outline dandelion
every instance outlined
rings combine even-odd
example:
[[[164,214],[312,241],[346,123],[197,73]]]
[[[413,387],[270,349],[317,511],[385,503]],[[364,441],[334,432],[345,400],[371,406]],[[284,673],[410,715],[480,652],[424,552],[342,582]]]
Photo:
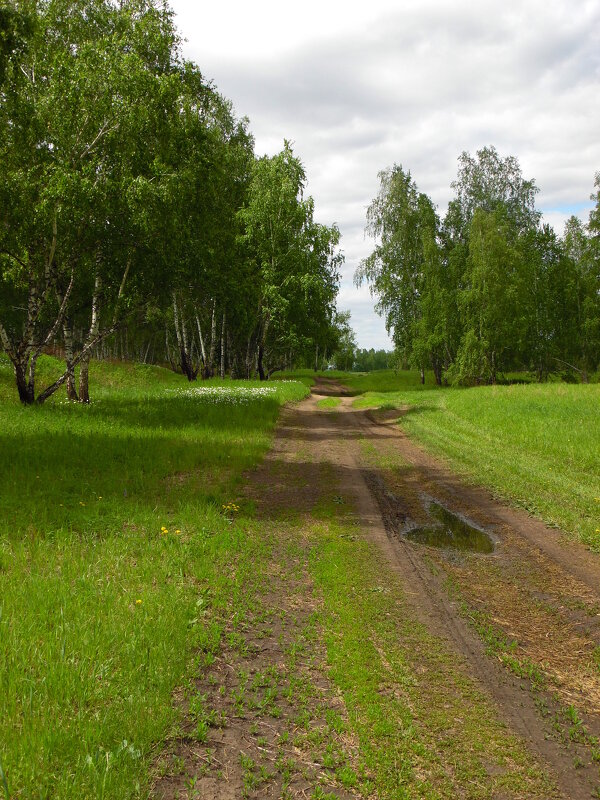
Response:
[[[162,526],[161,529],[161,534],[165,535],[168,534],[169,531],[168,530],[165,526]]]
[[[176,535],[179,535],[181,532],[178,528],[175,532]]]
[[[137,604],[135,605],[139,605],[142,604],[142,600],[140,599],[136,599],[135,603]]]

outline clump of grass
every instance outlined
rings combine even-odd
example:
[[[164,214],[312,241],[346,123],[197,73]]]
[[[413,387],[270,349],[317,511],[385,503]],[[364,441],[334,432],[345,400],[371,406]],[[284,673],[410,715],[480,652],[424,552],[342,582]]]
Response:
[[[341,398],[333,396],[331,397],[326,397],[318,401],[317,405],[319,408],[332,409],[339,407],[341,403]]]

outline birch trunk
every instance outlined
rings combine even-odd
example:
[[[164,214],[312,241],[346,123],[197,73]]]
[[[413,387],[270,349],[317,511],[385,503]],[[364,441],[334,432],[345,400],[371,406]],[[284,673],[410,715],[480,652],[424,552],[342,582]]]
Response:
[[[197,328],[200,345],[202,361],[204,366],[206,366],[206,354],[205,345],[200,322],[199,318],[197,313],[195,313],[195,317]]]
[[[221,342],[221,348],[220,371],[220,377],[223,379],[225,376],[225,342],[226,320],[226,315],[223,311],[222,321]]]
[[[98,336],[99,330],[99,297],[102,286],[102,282],[98,272],[95,278],[90,325],[88,333],[88,342],[94,339]],[[89,403],[89,364],[91,356],[91,349],[89,349],[80,362],[79,385],[79,400],[83,403]]]
[[[70,319],[66,318],[63,322],[63,334],[65,346],[65,361],[67,373],[66,388],[67,400],[77,402],[79,399],[77,393],[75,382],[75,369],[73,365],[74,355],[73,332],[72,324]]]
[[[217,333],[216,304],[216,298],[213,302],[211,325],[211,339],[208,362],[206,366],[206,377],[211,377],[214,373],[214,365],[216,349]]]

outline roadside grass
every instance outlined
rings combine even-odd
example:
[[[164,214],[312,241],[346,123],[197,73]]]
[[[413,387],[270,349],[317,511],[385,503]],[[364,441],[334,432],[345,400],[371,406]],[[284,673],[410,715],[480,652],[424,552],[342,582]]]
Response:
[[[552,383],[479,387],[474,389],[439,389],[417,393],[412,391],[367,393],[353,401],[358,408],[392,406],[405,409],[399,421],[403,429],[435,454],[445,457],[453,470],[478,483],[489,487],[502,496],[549,523],[575,535],[594,550],[600,550],[600,384],[578,385]]]
[[[307,388],[297,383],[278,383],[267,388],[252,382],[213,381],[196,389],[166,370],[119,365],[92,365],[92,405],[65,404],[57,397],[44,407],[22,408],[17,402],[11,372],[3,367],[0,374],[0,640],[0,760],[6,797],[76,799],[147,797],[148,767],[156,748],[177,720],[171,694],[192,671],[196,649],[216,647],[221,636],[216,611],[238,597],[261,557],[260,542],[251,540],[235,519],[252,510],[233,506],[243,471],[255,465],[268,448],[281,404],[304,397]],[[45,358],[39,366],[49,377],[60,366]]]
[[[339,373],[338,380],[358,394],[366,392],[416,391],[420,392],[425,389],[431,389],[435,387],[435,382],[433,372],[427,371],[425,375],[425,385],[421,385],[420,374],[418,370],[397,370],[388,369],[375,371],[368,373]]]

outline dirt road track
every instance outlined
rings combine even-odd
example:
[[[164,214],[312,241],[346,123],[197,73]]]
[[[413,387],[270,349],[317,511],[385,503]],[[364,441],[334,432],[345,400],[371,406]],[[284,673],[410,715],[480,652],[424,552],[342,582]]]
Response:
[[[319,385],[302,413],[308,440],[318,444],[321,459],[326,458],[341,469],[342,487],[355,497],[366,533],[400,576],[418,618],[434,633],[449,641],[468,669],[494,701],[505,724],[527,741],[532,751],[551,768],[565,797],[575,800],[594,797],[599,781],[597,764],[591,761],[588,747],[575,736],[558,735],[556,720],[561,707],[576,708],[591,736],[600,734],[600,670],[594,670],[592,655],[600,643],[600,559],[579,544],[523,513],[497,501],[485,490],[465,484],[413,442],[394,423],[399,413],[379,414],[353,409],[351,399],[343,398],[337,411],[327,413],[328,427],[316,403],[320,394],[335,394],[335,385],[330,382],[324,387]],[[405,518],[419,519],[424,513],[420,498],[423,493],[442,501],[449,509],[463,514],[494,532],[497,543],[495,555],[462,557],[413,544],[400,534]],[[547,691],[531,693],[528,679],[517,677],[487,651],[485,643],[460,612],[458,600],[449,595],[446,585],[449,576],[454,580],[471,608],[485,612],[514,643],[522,662],[543,665]],[[376,464],[383,462],[388,468],[380,471]]]
[[[594,736],[600,736],[600,635],[600,558],[560,533],[494,499],[487,490],[467,485],[402,433],[397,413],[356,410],[347,392],[333,381],[323,381],[303,403],[283,409],[272,449],[248,478],[245,492],[264,519],[264,532],[275,540],[266,593],[253,600],[243,628],[232,626],[217,660],[197,678],[196,689],[204,704],[228,721],[210,730],[202,745],[194,735],[194,719],[187,720],[162,757],[166,769],[155,782],[153,796],[158,800],[259,798],[312,797],[316,785],[329,780],[337,798],[362,797],[355,789],[344,790],[311,756],[310,740],[297,736],[298,697],[284,690],[300,682],[311,686],[310,725],[321,729],[329,709],[345,714],[343,696],[328,677],[324,642],[307,637],[317,597],[307,564],[319,502],[335,491],[353,514],[353,527],[394,574],[407,602],[390,608],[390,615],[401,613],[422,624],[450,655],[452,667],[480,690],[472,696],[483,697],[483,707],[524,743],[534,763],[542,765],[561,795],[549,789],[549,796],[577,800],[599,797],[600,773],[594,758]],[[492,532],[497,547],[492,555],[456,553],[411,543],[402,536],[408,523],[426,521],[426,496]],[[245,687],[256,686],[256,700],[264,704],[271,690],[264,680],[271,675],[282,696],[289,697],[268,722],[247,705],[241,713],[236,704]],[[351,765],[360,762],[357,742],[351,739],[331,743]],[[290,672],[285,655],[299,642],[312,642]],[[519,797],[490,789],[497,764],[488,765],[488,798]],[[280,764],[290,757],[303,767],[283,780]],[[318,407],[320,397],[340,395],[340,405],[332,410]],[[455,797],[483,796],[455,779]],[[415,653],[417,675],[427,673],[427,653]],[[427,677],[418,682],[427,714]],[[453,692],[457,684],[444,672],[445,692]],[[300,524],[285,525],[290,513],[299,516]],[[257,766],[273,777],[264,783]],[[489,630],[498,647],[489,649]],[[166,762],[181,765],[173,773]],[[233,646],[242,633],[243,647]]]

